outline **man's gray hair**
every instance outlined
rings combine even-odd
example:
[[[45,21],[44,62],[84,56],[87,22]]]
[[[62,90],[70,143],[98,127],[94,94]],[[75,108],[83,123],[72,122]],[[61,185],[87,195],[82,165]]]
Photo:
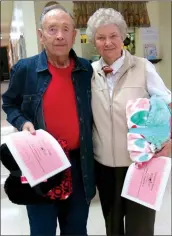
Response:
[[[100,8],[90,17],[87,23],[87,26],[86,33],[90,41],[94,43],[95,35],[97,28],[103,25],[114,24],[117,26],[120,32],[122,40],[124,41],[126,37],[127,31],[127,25],[121,13],[111,8]]]
[[[68,14],[71,18],[72,18],[73,22],[75,28],[75,24],[74,19],[71,13],[68,12],[64,7],[59,4],[53,4],[55,5],[48,6],[44,8],[41,14],[40,19],[40,25],[42,28],[42,23],[45,15],[50,11],[53,10],[61,10]]]

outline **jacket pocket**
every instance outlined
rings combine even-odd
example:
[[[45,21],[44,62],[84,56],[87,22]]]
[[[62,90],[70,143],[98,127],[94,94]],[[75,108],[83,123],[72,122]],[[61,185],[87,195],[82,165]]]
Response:
[[[21,110],[25,117],[28,119],[34,124],[35,122],[36,113],[39,105],[40,104],[41,96],[36,94],[32,94],[30,95],[24,95],[23,97],[23,101],[21,106]]]

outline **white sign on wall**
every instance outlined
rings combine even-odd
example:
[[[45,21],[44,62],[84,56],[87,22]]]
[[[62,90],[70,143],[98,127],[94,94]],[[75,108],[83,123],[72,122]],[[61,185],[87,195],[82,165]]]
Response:
[[[141,28],[140,30],[141,36],[141,40],[142,38],[143,43],[156,43],[158,42],[159,34],[157,29],[153,27],[150,27],[146,28]]]

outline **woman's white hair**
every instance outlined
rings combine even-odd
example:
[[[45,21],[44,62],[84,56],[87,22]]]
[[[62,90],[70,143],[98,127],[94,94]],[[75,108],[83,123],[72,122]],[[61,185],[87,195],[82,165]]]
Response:
[[[115,24],[118,28],[120,32],[122,40],[124,41],[126,37],[127,31],[127,25],[123,17],[120,12],[117,11],[112,8],[100,8],[90,17],[87,23],[87,26],[86,33],[90,41],[94,43],[95,34],[98,27],[103,26],[101,25]]]

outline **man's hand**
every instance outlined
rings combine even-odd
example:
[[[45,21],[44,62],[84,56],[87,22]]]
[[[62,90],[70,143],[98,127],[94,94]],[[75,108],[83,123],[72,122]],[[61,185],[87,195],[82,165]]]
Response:
[[[165,143],[163,147],[160,151],[156,153],[154,157],[158,157],[163,156],[170,157],[171,156],[172,144],[172,140],[171,139]]]
[[[23,126],[22,130],[25,131],[29,131],[32,135],[36,135],[36,132],[32,123],[30,122],[26,122]]]

